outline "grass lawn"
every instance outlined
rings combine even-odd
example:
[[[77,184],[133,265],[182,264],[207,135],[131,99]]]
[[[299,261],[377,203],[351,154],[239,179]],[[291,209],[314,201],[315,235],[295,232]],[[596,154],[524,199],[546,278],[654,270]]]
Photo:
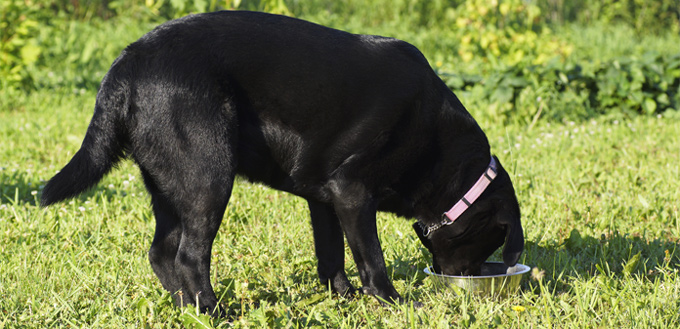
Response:
[[[521,262],[536,268],[530,276],[526,275],[519,295],[501,300],[436,291],[421,270],[430,264],[430,256],[410,228],[412,221],[381,213],[378,218],[380,235],[390,275],[401,294],[426,304],[416,311],[407,305],[381,307],[373,297],[346,299],[332,296],[318,282],[307,206],[300,198],[241,181],[237,185],[213,249],[213,285],[232,315],[232,320],[212,320],[190,308],[176,309],[151,270],[146,254],[153,235],[154,222],[137,167],[127,160],[95,188],[78,199],[43,210],[35,206],[43,183],[69,160],[79,146],[92,113],[94,91],[44,90],[32,93],[15,110],[0,112],[0,328],[77,327],[117,328],[218,327],[327,327],[442,328],[462,326],[479,327],[643,327],[676,328],[680,321],[680,251],[677,246],[680,229],[678,202],[680,195],[680,117],[676,116],[603,117],[587,122],[539,123],[531,128],[481,121],[494,150],[512,176],[522,209],[526,246]],[[347,271],[355,285],[361,284],[347,248]]]

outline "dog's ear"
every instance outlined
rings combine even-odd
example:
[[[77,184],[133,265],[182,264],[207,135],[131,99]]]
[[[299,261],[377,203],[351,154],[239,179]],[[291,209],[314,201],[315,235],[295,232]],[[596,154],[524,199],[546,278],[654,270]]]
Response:
[[[505,265],[509,266],[513,266],[518,262],[524,247],[524,236],[520,218],[521,218],[519,207],[511,207],[498,209],[498,215],[499,217],[497,223],[505,227],[506,231],[506,236],[503,251],[503,260]],[[493,156],[498,166],[497,170],[499,175],[498,180],[507,180],[508,185],[513,186],[507,173],[496,156]],[[512,203],[517,204],[515,194],[513,188]]]
[[[422,228],[419,222],[415,222],[413,225],[413,228],[423,245],[433,254],[434,254],[432,246],[432,243],[429,238],[426,237]]]
[[[519,216],[505,215],[508,216],[501,221],[506,226],[506,237],[503,252],[503,260],[505,265],[510,266],[514,266],[518,261],[524,246],[524,235]]]

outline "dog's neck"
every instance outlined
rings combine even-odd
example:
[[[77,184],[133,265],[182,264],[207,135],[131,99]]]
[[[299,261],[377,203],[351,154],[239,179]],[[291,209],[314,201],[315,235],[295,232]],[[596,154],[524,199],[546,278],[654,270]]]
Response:
[[[421,191],[417,195],[421,200],[414,200],[414,217],[424,224],[432,224],[441,221],[443,213],[449,210],[455,202],[461,199],[488,166],[491,154],[488,139],[477,123],[454,95],[443,108],[437,124],[437,146],[433,151],[436,159],[426,186],[429,191]]]
[[[427,225],[442,221],[442,214],[450,209],[470,188],[489,164],[490,148],[487,138],[476,122],[454,95],[451,93],[449,99],[445,101],[441,111],[435,119],[435,131],[432,135],[430,142],[419,150],[419,160],[408,169],[392,188],[382,196],[379,206],[379,210],[392,212],[407,218],[414,218]]]

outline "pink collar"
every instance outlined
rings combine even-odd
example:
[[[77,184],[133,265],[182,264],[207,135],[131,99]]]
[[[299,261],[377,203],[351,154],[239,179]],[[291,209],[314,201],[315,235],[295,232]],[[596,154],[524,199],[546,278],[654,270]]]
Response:
[[[486,170],[477,181],[463,197],[448,211],[442,215],[443,219],[440,223],[436,223],[428,226],[421,224],[425,236],[427,236],[434,231],[444,226],[453,224],[460,216],[463,212],[469,208],[471,204],[475,202],[497,176],[497,164],[493,156]]]

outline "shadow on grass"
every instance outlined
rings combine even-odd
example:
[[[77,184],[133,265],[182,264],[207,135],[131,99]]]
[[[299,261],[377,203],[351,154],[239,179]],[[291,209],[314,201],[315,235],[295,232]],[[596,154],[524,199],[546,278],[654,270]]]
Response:
[[[28,172],[16,170],[10,170],[3,168],[0,171],[0,203],[6,204],[28,203],[32,205],[36,205],[36,200],[39,200],[39,192],[42,188],[44,184],[41,180],[37,179],[34,175]]]
[[[624,234],[617,232],[602,235],[598,237],[581,235],[578,230],[573,229],[565,240],[540,245],[530,241],[526,241],[523,259],[525,264],[545,272],[544,279],[549,288],[556,292],[570,291],[570,278],[588,278],[597,275],[606,275],[615,278],[624,278],[629,274],[641,276],[651,280],[661,277],[659,269],[675,269],[680,268],[680,250],[678,250],[678,241],[659,239],[648,240],[636,235]],[[525,280],[525,289],[527,284]]]
[[[38,206],[43,188],[47,181],[42,177],[37,177],[38,175],[26,171],[10,170],[0,170],[0,203],[13,204],[23,203],[32,206]],[[124,189],[105,185],[100,183],[73,198],[75,200],[82,203],[88,200],[99,199],[110,202],[122,196],[126,196],[128,192]]]

